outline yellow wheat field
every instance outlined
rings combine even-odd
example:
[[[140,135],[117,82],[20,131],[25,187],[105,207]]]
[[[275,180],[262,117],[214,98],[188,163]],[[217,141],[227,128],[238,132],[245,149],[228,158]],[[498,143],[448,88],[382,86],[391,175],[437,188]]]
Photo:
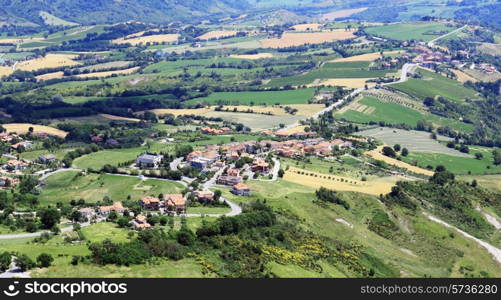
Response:
[[[243,59],[255,60],[259,59],[268,58],[272,58],[274,54],[270,53],[257,53],[259,54],[255,54],[237,55],[231,55],[230,57],[234,58]]]
[[[12,67],[2,66],[0,66],[0,78],[4,76],[8,76],[13,73],[13,71]]]
[[[383,146],[381,146],[376,149],[371,151],[366,152],[365,154],[370,157],[377,160],[381,160],[391,165],[406,169],[414,173],[418,174],[422,174],[427,176],[431,176],[435,173],[434,172],[429,170],[423,169],[409,164],[390,157],[386,156],[381,153]]]
[[[11,133],[24,134],[29,132],[29,127],[33,127],[35,133],[38,132],[42,132],[46,133],[50,135],[57,136],[63,138],[65,138],[68,133],[64,131],[54,128],[46,126],[27,123],[11,123],[9,124],[5,124],[1,125],[6,129],[7,132]]]
[[[323,187],[334,190],[343,191],[350,191],[364,193],[373,195],[377,195],[389,193],[397,180],[401,178],[395,177],[387,177],[372,181],[362,181],[351,178],[332,175],[328,174],[313,172],[306,170],[292,167],[285,172],[283,179],[287,181],[306,186],[317,188]]]
[[[43,81],[46,80],[62,78],[64,77],[64,72],[62,71],[57,72],[49,73],[37,76],[36,75],[36,79],[39,81]]]
[[[210,31],[204,34],[197,37],[197,39],[202,40],[218,39],[223,38],[235,36],[237,33],[237,31],[225,30],[218,30],[214,31]]]
[[[355,37],[352,32],[346,31],[343,29],[337,30],[321,32],[301,33],[297,33],[287,32],[283,34],[281,38],[266,39],[260,40],[260,43],[263,48],[282,48],[295,46],[299,46],[307,44],[318,44],[326,42],[333,42],[333,41],[350,39]]]
[[[324,19],[333,20],[340,18],[348,17],[356,13],[362,12],[368,9],[365,6],[364,8],[350,9],[340,10],[325,14],[321,17]]]
[[[77,57],[77,55],[59,54],[52,54],[52,53],[45,56],[46,57],[42,57],[31,60],[19,62],[16,66],[16,69],[27,71],[32,71],[42,69],[51,68],[55,68],[67,66],[75,66],[81,64],[73,59]]]
[[[107,119],[118,121],[126,121],[135,122],[139,122],[140,120],[136,118],[131,118],[118,116],[107,114],[100,114],[98,115]]]
[[[298,24],[291,27],[291,29],[295,30],[296,31],[318,31],[322,26],[322,24],[315,23],[312,23],[308,24]]]
[[[290,129],[284,130],[279,130],[278,132],[282,134],[292,135],[293,134],[301,132],[304,132],[304,129],[308,126],[301,125],[299,126],[297,126]]]
[[[462,83],[464,83],[467,81],[475,82],[479,81],[475,78],[459,70],[450,69],[450,71],[451,71],[457,76],[457,80]]]
[[[128,38],[121,38],[113,40],[112,43],[117,44],[126,44],[128,43],[134,46],[141,45],[139,44],[153,43],[158,42],[156,43],[161,43],[165,42],[168,43],[177,41],[179,37],[179,34],[161,34],[157,35],[143,36],[138,37]]]
[[[114,75],[128,75],[134,73],[139,70],[140,67],[134,67],[127,69],[114,71],[100,72],[91,73],[83,74],[76,75],[76,77],[83,78],[92,78],[97,77],[95,78],[108,77]]]

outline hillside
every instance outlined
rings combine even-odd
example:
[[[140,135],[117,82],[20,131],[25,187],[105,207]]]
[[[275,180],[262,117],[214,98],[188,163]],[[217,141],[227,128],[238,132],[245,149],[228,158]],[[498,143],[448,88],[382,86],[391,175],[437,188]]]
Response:
[[[10,1],[2,0],[0,3],[2,19],[17,23],[29,22],[39,24],[44,24],[43,17],[40,17],[39,12],[45,11],[61,19],[68,21],[82,24],[105,23],[110,23],[133,20],[149,21],[159,23],[169,22],[175,20],[184,20],[214,14],[222,14],[227,15],[236,13],[246,7],[246,0],[233,1],[227,0],[210,0],[206,1],[194,0],[181,1],[169,0],[147,0],[143,1],[131,0],[116,1],[106,0],[97,0],[92,2],[76,0],[65,1],[59,0],[31,1],[24,1],[18,0]]]

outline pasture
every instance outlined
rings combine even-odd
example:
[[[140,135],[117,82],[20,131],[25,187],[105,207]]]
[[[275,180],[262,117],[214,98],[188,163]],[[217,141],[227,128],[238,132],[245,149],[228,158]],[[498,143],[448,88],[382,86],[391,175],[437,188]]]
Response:
[[[82,169],[86,169],[90,168],[96,170],[100,170],[104,165],[108,164],[116,166],[120,163],[130,161],[135,159],[139,155],[143,152],[147,151],[146,147],[140,147],[136,148],[119,149],[109,150],[105,150],[97,152],[92,153],[78,158],[73,161],[73,167]]]
[[[262,48],[284,48],[303,45],[308,44],[319,44],[327,42],[334,42],[334,41],[350,39],[355,37],[351,31],[346,31],[343,29],[338,30],[326,31],[320,32],[302,33],[284,32],[281,38],[262,39],[260,42]]]
[[[433,22],[414,22],[410,23],[401,23],[391,24],[366,28],[365,31],[370,34],[392,39],[405,41],[410,40],[417,40],[430,41],[455,29],[454,27],[448,27],[445,23]]]
[[[410,126],[415,127],[420,120],[425,120],[430,121],[439,126],[447,126],[458,131],[469,132],[473,131],[473,126],[457,120],[449,119],[437,116],[430,113],[420,111],[392,102],[388,102],[368,96],[352,103],[343,109],[335,113],[336,117],[350,121],[359,123],[380,122],[384,122],[388,124],[406,124]]]
[[[83,199],[89,203],[94,203],[103,200],[103,197],[107,196],[113,201],[126,201],[129,195],[132,200],[138,200],[145,195],[157,195],[161,193],[171,194],[180,192],[184,186],[175,182],[163,180],[150,179],[142,181],[137,177],[129,177],[105,174],[89,174],[82,177],[78,171],[69,171],[54,174],[46,179],[47,186],[43,187],[42,192],[39,199],[42,205],[50,204],[54,204],[58,202],[68,202],[74,199],[76,200]]]
[[[249,105],[253,104],[257,105],[294,104],[304,104],[308,103],[308,100],[312,99],[314,95],[314,89],[298,89],[296,90],[270,91],[259,91],[237,92],[215,92],[206,97],[195,98],[185,102],[186,104],[205,103],[214,105],[218,103],[220,99],[223,103],[221,104],[236,105]]]
[[[229,56],[232,58],[241,59],[254,60],[266,58],[272,58],[274,54],[270,53],[259,53],[257,54],[251,54],[233,55]]]
[[[419,99],[423,99],[429,97],[441,96],[450,100],[457,101],[464,101],[465,98],[475,99],[479,98],[474,90],[465,87],[459,82],[455,80],[449,79],[441,75],[422,69],[418,69],[417,73],[421,74],[422,78],[418,79],[412,78],[405,82],[392,85],[391,87],[408,94]]]
[[[338,10],[328,13],[322,15],[322,19],[326,19],[332,21],[337,19],[342,18],[348,17],[354,14],[362,12],[366,10],[367,10],[367,6],[362,8],[346,9],[342,10]]]
[[[115,75],[128,75],[132,74],[136,72],[141,68],[139,67],[135,67],[131,68],[122,70],[110,71],[101,72],[89,73],[75,75],[75,77],[82,78],[100,78],[109,77]]]

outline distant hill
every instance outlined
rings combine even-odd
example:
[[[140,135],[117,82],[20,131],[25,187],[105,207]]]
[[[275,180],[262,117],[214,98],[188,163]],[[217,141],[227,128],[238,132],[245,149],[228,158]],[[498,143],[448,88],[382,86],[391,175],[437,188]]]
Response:
[[[44,24],[44,18],[39,14],[43,12],[42,16],[47,13],[58,19],[79,24],[112,23],[133,20],[147,21],[157,23],[164,23],[176,20],[192,20],[200,17],[217,14],[231,15],[249,8],[247,0],[121,0],[47,0],[0,0],[0,21],[18,24],[25,23]]]

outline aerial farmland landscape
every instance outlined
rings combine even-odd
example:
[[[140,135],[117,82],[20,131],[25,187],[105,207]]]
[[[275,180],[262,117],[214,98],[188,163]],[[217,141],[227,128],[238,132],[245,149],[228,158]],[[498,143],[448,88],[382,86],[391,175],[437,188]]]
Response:
[[[0,1],[0,278],[500,278],[501,268],[501,2],[497,0],[408,0],[397,1],[319,0],[100,1]]]

